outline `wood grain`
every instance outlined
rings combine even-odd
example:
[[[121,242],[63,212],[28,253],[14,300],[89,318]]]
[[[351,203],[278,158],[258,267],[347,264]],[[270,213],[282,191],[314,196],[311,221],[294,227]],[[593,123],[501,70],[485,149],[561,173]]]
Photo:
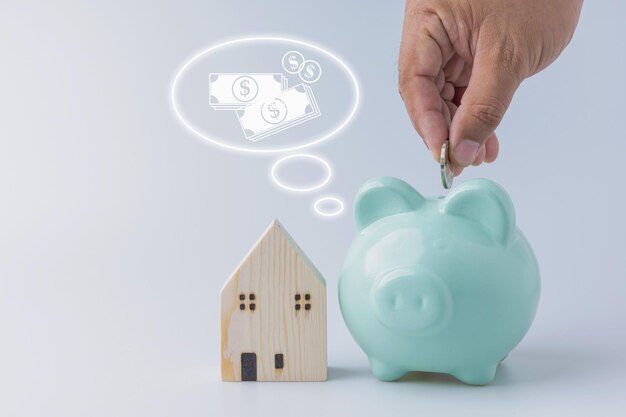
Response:
[[[327,377],[326,298],[326,286],[322,276],[278,221],[275,219],[225,284],[221,293],[220,311],[221,329],[221,361],[222,381],[241,381],[241,353],[257,353],[257,381],[325,381]],[[275,369],[275,354],[283,354],[284,369]],[[296,294],[300,294],[300,301],[295,301]],[[244,304],[246,309],[240,310],[240,304]],[[306,303],[310,304],[310,310],[305,309]],[[250,309],[250,304],[255,304],[255,310]],[[246,300],[238,299],[242,293]],[[250,294],[254,294],[254,300],[249,299]],[[310,300],[305,299],[306,294],[310,294]],[[296,304],[300,304],[300,310],[296,310]]]

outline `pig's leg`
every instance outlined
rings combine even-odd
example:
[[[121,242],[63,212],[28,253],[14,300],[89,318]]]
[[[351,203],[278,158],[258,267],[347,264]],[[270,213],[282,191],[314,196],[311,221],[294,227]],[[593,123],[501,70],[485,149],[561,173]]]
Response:
[[[407,373],[407,370],[403,368],[385,363],[373,358],[369,358],[369,360],[372,372],[376,378],[382,381],[392,381],[396,380],[400,378]]]
[[[461,381],[467,384],[474,385],[483,385],[487,384],[491,382],[495,376],[497,364],[491,365],[476,366],[465,368],[458,369],[451,374]]]

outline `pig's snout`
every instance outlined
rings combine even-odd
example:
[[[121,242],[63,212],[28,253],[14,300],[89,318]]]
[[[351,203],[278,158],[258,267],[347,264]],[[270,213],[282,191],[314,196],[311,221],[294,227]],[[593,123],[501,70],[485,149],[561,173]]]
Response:
[[[397,268],[385,274],[371,289],[371,299],[375,313],[382,324],[393,329],[416,330],[426,329],[442,323],[451,313],[452,303],[449,289],[443,280],[431,272],[418,268]]]

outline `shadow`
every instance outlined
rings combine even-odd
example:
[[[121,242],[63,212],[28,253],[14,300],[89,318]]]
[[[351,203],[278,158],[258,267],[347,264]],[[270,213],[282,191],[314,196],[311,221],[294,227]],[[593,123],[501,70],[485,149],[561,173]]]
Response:
[[[422,372],[417,371],[413,371],[408,373],[404,376],[398,380],[393,382],[400,383],[425,383],[429,384],[450,385],[452,386],[455,385],[465,386],[466,385],[451,375],[442,373]]]
[[[576,378],[580,378],[600,370],[605,366],[611,366],[611,359],[603,354],[602,358],[595,357],[594,360],[590,360],[590,352],[551,349],[521,349],[514,351],[500,364],[494,380],[490,385],[511,385],[532,384]]]
[[[550,349],[520,349],[513,352],[499,364],[494,380],[486,385],[476,386],[463,383],[451,375],[438,373],[420,372],[411,372],[395,382],[414,383],[421,383],[464,386],[478,388],[483,387],[524,385],[563,380],[569,380],[583,377],[597,371],[603,367],[602,363],[590,361],[588,353],[578,351]],[[605,360],[606,366],[611,366],[610,360]]]
[[[378,381],[372,373],[370,368],[366,366],[361,368],[328,367],[328,380],[331,381],[345,379],[368,379],[385,384],[412,383],[440,384],[445,385],[471,386],[461,382],[451,375],[441,373],[437,373],[414,371],[409,372],[400,379],[393,381]]]
[[[332,366],[328,368],[328,380],[331,381],[345,379],[358,379],[366,377],[370,377],[374,378],[370,371],[369,367],[356,368],[336,367]]]
[[[420,384],[432,384],[446,386],[458,386],[474,388],[501,386],[509,386],[524,385],[584,378],[593,373],[602,372],[607,367],[611,368],[613,359],[608,355],[594,356],[594,361],[590,360],[590,353],[581,351],[550,349],[544,348],[540,349],[516,349],[499,364],[494,380],[490,383],[482,386],[475,386],[463,383],[450,374],[414,371],[408,373],[398,380],[389,382],[389,384],[399,383]],[[358,368],[328,367],[328,380],[355,379],[369,378],[376,380],[368,366]]]

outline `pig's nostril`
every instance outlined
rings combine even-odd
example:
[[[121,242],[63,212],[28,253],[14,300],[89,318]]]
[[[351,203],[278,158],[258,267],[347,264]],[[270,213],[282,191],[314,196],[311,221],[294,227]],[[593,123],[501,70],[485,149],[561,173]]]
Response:
[[[391,299],[391,306],[393,309],[398,310],[405,308],[409,308],[417,310],[423,310],[425,307],[425,300],[423,296],[417,296],[409,298],[404,297],[401,295],[394,295]]]

